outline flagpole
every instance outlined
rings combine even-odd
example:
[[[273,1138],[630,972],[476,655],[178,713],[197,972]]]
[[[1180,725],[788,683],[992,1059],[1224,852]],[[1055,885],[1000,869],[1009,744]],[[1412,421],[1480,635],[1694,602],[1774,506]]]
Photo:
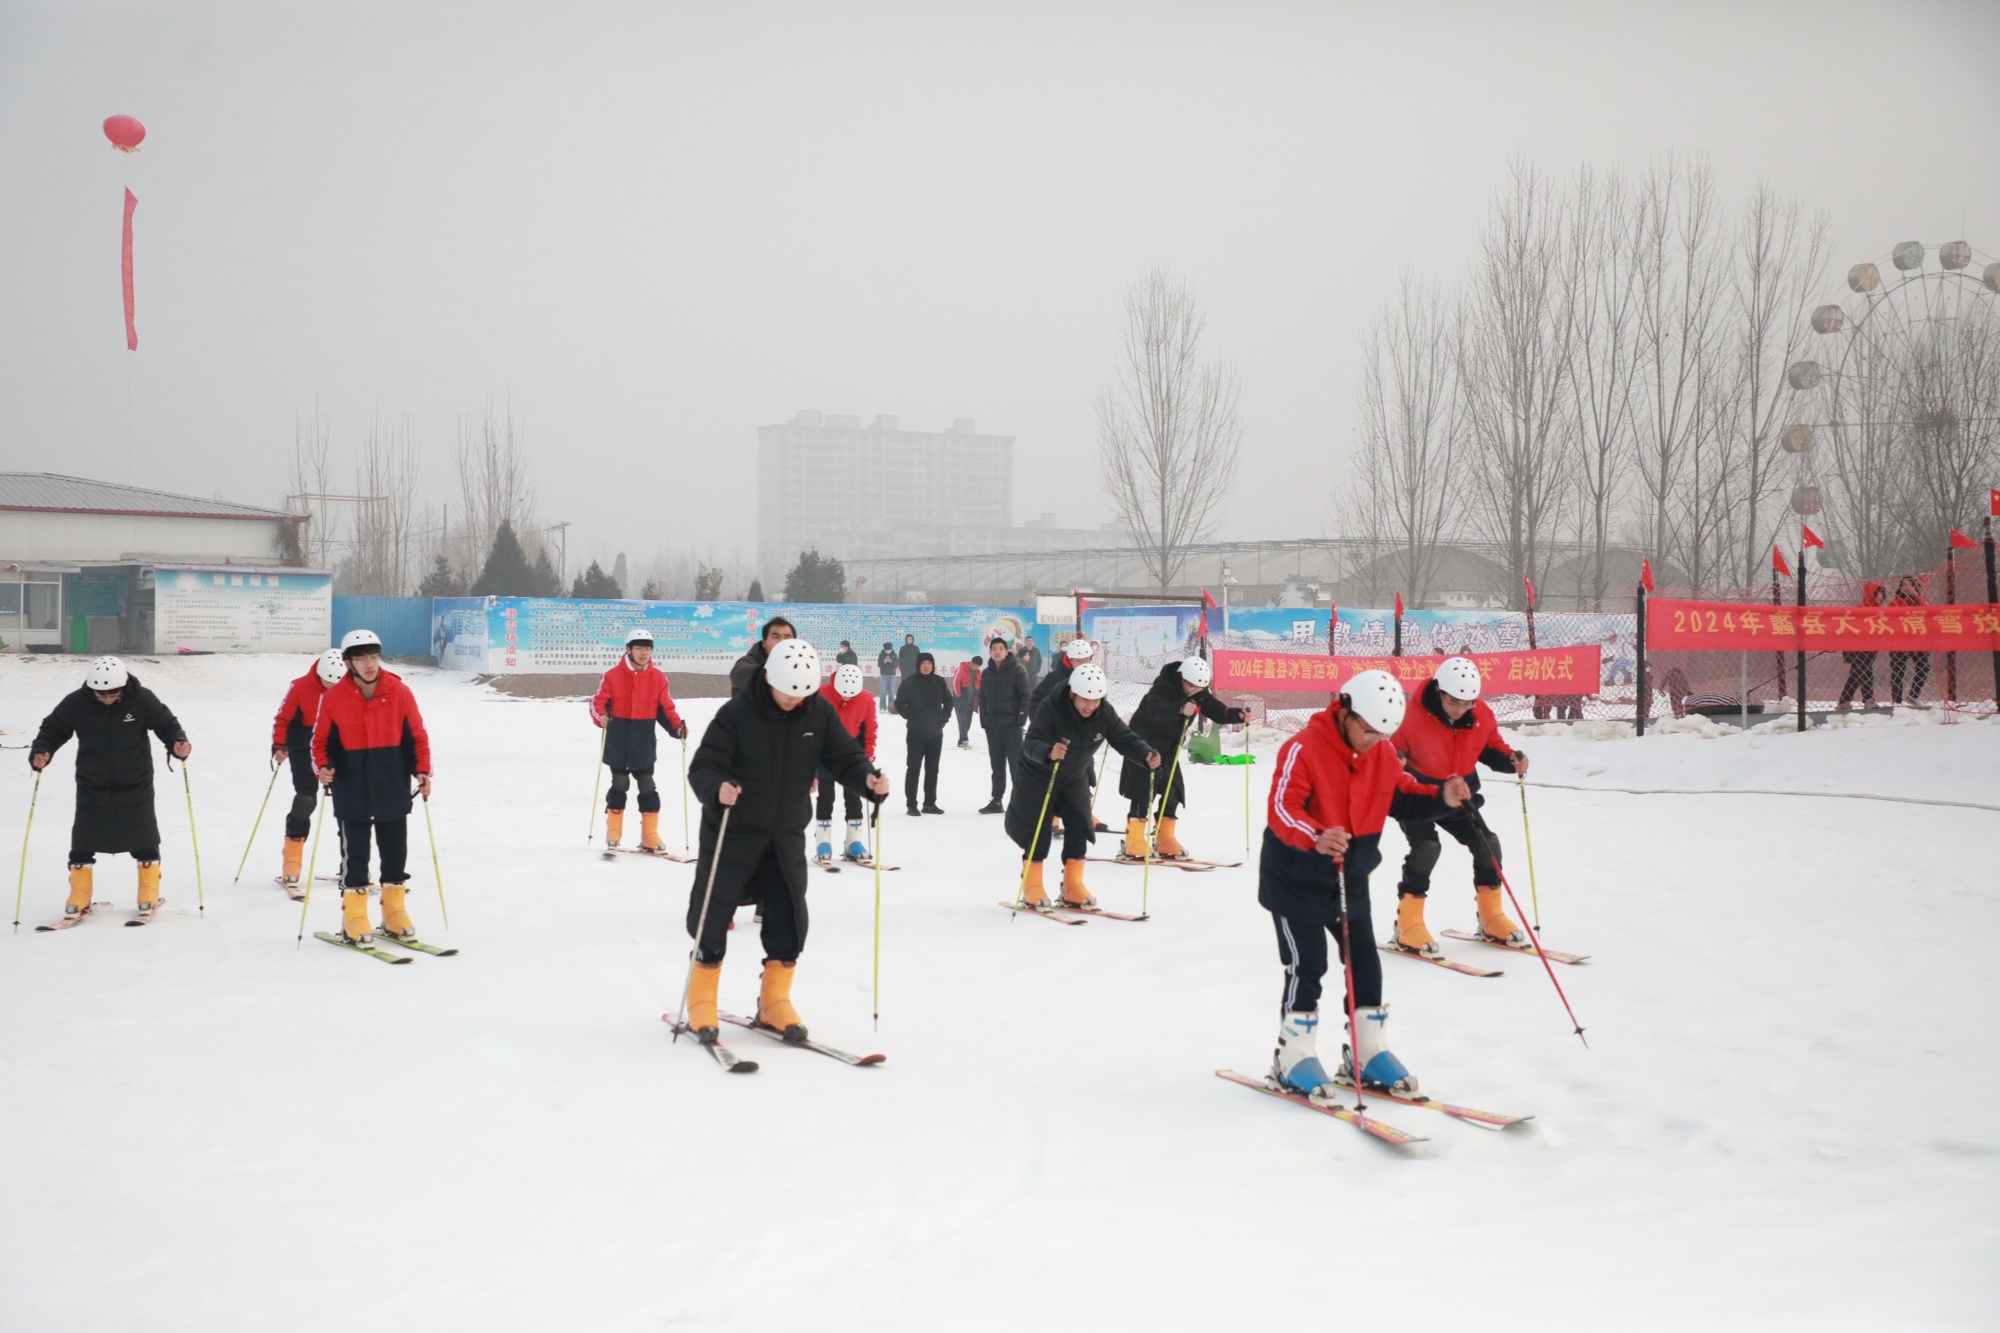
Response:
[[[1797,720],[1797,731],[1801,733],[1807,729],[1806,680],[1806,655],[1802,633],[1799,638],[1796,656]],[[1796,606],[1802,610],[1806,604],[1806,547],[1802,529],[1796,574]]]

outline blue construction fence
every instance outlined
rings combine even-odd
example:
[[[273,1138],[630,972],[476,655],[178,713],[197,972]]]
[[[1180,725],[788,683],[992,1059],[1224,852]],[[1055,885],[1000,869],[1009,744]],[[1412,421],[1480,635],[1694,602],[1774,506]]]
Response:
[[[345,634],[360,627],[371,630],[381,638],[385,655],[395,657],[428,657],[432,652],[432,599],[416,597],[336,596],[332,598],[332,646],[338,646]]]

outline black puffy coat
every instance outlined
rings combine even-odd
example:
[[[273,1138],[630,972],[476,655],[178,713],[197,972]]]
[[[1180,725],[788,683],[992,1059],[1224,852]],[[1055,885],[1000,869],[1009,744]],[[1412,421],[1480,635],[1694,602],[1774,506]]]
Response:
[[[1130,724],[1132,730],[1168,759],[1161,772],[1152,777],[1154,801],[1164,804],[1169,797],[1165,787],[1169,780],[1180,794],[1179,802],[1186,803],[1185,777],[1173,759],[1186,727],[1191,721],[1181,710],[1186,703],[1195,703],[1201,715],[1216,723],[1237,724],[1246,720],[1243,710],[1222,704],[1207,688],[1188,696],[1181,674],[1181,662],[1166,663],[1133,713]],[[1150,770],[1142,763],[1127,761],[1121,768],[1119,792],[1129,800],[1142,800],[1147,796]]]
[[[922,651],[917,645],[906,643],[897,650],[898,673],[906,680],[916,675],[918,661]]]
[[[1066,688],[1075,667],[1065,654],[1056,654],[1056,664],[1033,687],[1029,708],[1031,715],[1044,702],[1059,690]]]
[[[1010,655],[1004,663],[990,664],[982,674],[979,687],[979,709],[982,727],[988,730],[1012,728],[1018,731],[1028,719],[1030,711],[1030,693],[1027,678],[1017,659]]]
[[[844,785],[860,791],[875,769],[825,698],[817,693],[789,712],[780,708],[761,672],[715,713],[689,766],[688,782],[703,806],[699,854],[687,919],[689,932],[696,930],[723,810],[716,797],[723,782],[734,782],[742,789],[732,812],[714,888],[711,919],[750,899],[744,893],[767,849],[773,850],[792,895],[801,937],[806,929],[806,829],[811,816],[810,790],[822,766]]]
[[[948,683],[936,671],[933,655],[925,651],[918,656],[919,669],[902,680],[895,698],[894,711],[906,720],[911,735],[928,739],[942,736],[954,712],[954,700]],[[934,669],[928,674],[923,673],[920,665],[929,661]]]
[[[1057,807],[1080,800],[1088,810],[1094,757],[1100,741],[1105,741],[1127,758],[1143,765],[1154,751],[1124,723],[1107,700],[1087,718],[1076,712],[1071,692],[1065,687],[1038,706],[1023,742],[1019,774],[1006,815],[1006,832],[1023,847],[1035,831],[1035,822],[1045,800],[1051,799],[1049,787],[1052,776],[1056,784],[1053,802]],[[1050,756],[1055,744],[1067,741],[1069,749],[1059,768]]]
[[[760,677],[768,656],[768,651],[761,640],[732,665],[729,675],[733,697],[741,696],[751,678]]]
[[[45,720],[30,747],[30,753],[55,753],[73,736],[77,739],[76,774],[77,790],[71,849],[87,852],[117,853],[156,848],[161,840],[154,808],[153,763],[148,732],[168,746],[187,740],[183,727],[165,704],[130,675],[118,703],[105,705],[87,688],[80,688],[63,698]]]

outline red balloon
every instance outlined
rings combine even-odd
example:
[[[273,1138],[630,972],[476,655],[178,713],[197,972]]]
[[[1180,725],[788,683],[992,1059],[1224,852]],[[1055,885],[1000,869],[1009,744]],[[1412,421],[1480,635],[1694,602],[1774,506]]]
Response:
[[[114,115],[104,121],[103,130],[108,140],[119,150],[125,152],[135,152],[146,135],[145,126],[135,118],[125,115]]]

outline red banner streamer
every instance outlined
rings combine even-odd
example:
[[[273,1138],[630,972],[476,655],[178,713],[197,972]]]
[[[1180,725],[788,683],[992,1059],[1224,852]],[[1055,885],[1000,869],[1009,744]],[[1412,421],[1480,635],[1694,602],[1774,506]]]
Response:
[[[1337,693],[1347,680],[1365,670],[1384,670],[1394,675],[1412,694],[1431,678],[1446,656],[1338,657],[1218,649],[1213,655],[1215,688],[1235,692]],[[1600,649],[1595,645],[1522,651],[1463,654],[1478,666],[1488,692],[1497,694],[1592,694],[1600,687]]]
[[[133,254],[133,218],[137,203],[136,196],[127,188],[125,192],[124,216],[121,261],[124,309],[128,350],[137,351],[138,337],[136,329]]]
[[[1989,651],[2000,647],[2000,606],[1983,604],[1864,607],[1788,607],[1654,598],[1647,606],[1647,639],[1650,649],[1857,651]]]

